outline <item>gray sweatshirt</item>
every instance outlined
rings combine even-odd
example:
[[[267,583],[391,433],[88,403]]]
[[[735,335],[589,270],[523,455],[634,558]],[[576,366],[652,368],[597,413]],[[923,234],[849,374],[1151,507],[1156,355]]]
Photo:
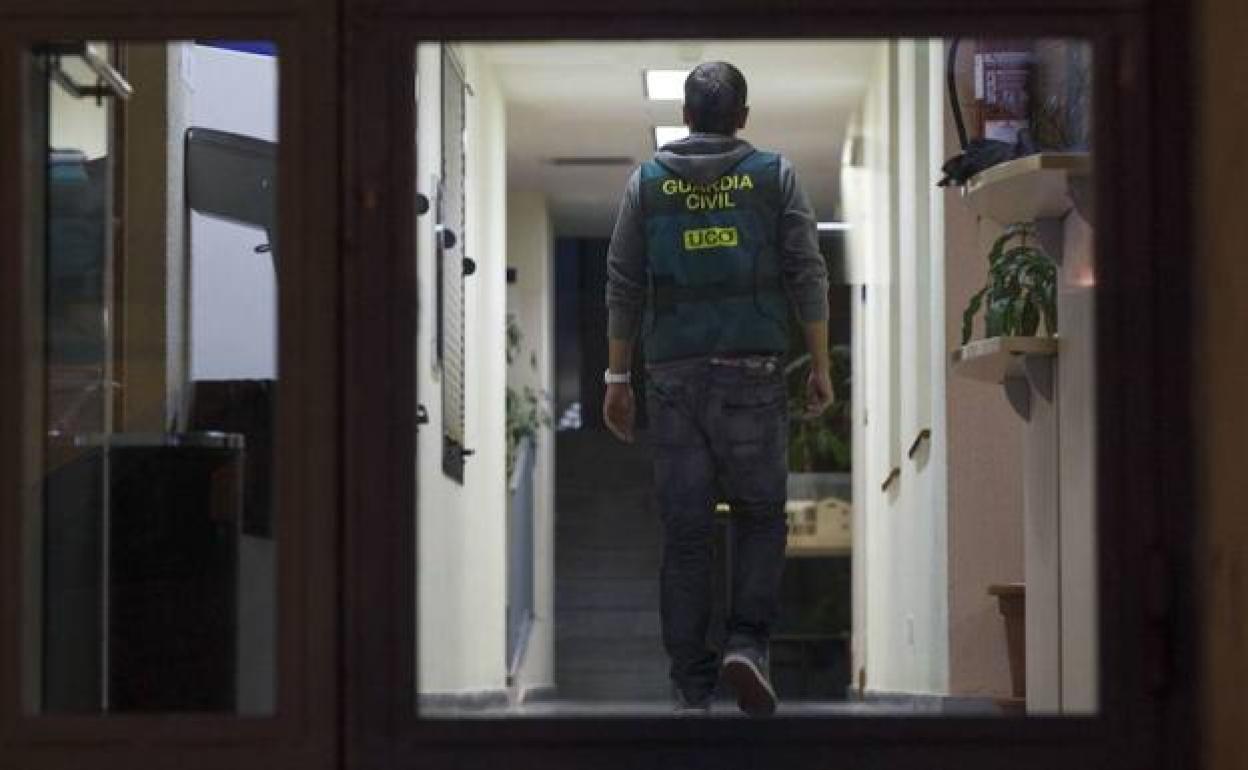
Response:
[[[784,288],[802,323],[828,319],[828,281],[825,261],[818,248],[816,221],[814,213],[790,163],[781,155],[780,164],[780,187],[783,200],[779,247],[779,258]],[[621,203],[608,253],[608,275],[606,287],[606,302],[608,309],[608,336],[613,339],[634,339],[639,329],[647,294],[647,262],[644,224],[640,206],[639,168],[630,177]],[[731,136],[707,133],[692,133],[688,137],[664,145],[655,156],[665,165],[692,184],[707,184],[718,178],[753,149],[749,143]]]

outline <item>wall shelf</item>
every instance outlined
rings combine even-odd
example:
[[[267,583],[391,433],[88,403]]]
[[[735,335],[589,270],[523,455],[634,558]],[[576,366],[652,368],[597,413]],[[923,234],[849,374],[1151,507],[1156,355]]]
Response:
[[[1002,225],[1063,217],[1075,206],[1070,191],[1071,177],[1086,177],[1091,171],[1091,156],[1085,152],[1047,152],[1029,155],[993,166],[972,177],[962,188],[963,200],[977,213]]]
[[[1048,401],[1052,401],[1054,382],[1054,363],[1060,343],[1056,337],[999,336],[975,341],[953,351],[951,361],[954,373],[966,378],[988,383],[1003,385],[1008,400],[1017,414],[1025,420],[1030,420],[1032,393],[1037,392]]]
[[[973,341],[951,353],[951,362],[955,373],[962,377],[995,384],[1004,383],[1009,377],[1022,375],[1025,359],[1030,356],[1054,356],[1058,351],[1058,339],[1054,337],[999,336]]]

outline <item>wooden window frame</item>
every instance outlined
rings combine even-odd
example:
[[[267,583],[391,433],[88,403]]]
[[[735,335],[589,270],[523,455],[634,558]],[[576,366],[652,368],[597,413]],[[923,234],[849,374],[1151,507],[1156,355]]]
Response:
[[[1189,362],[1192,333],[1192,171],[1186,154],[1193,125],[1191,10],[1180,0],[789,0],[782,14],[760,0],[725,0],[675,7],[655,0],[592,7],[568,0],[457,0],[444,6],[407,0],[179,0],[116,0],[103,6],[91,0],[6,0],[0,14],[0,164],[20,168],[20,52],[32,42],[55,38],[143,40],[245,37],[277,39],[281,52],[281,149],[282,241],[304,264],[283,275],[283,402],[280,431],[292,442],[282,487],[307,491],[278,512],[287,543],[280,570],[279,716],[272,719],[221,717],[25,717],[18,712],[17,604],[22,413],[22,193],[13,174],[0,181],[0,764],[33,770],[60,768],[389,768],[541,763],[543,767],[734,766],[897,768],[1187,767],[1197,751],[1199,605],[1192,554],[1196,535]],[[422,722],[415,715],[415,401],[413,333],[417,319],[412,233],[412,155],[411,52],[416,40],[684,37],[1018,36],[1083,35],[1096,43],[1098,242],[1098,387],[1103,394],[1098,414],[1102,712],[1093,718],[843,718],[757,722],[619,719]]]
[[[748,1],[699,4],[676,11],[657,0],[640,0],[621,6],[584,7],[565,0],[534,0],[521,9],[503,0],[457,0],[453,9],[398,0],[361,0],[348,12],[347,47],[350,61],[347,177],[369,202],[348,212],[347,228],[364,253],[394,256],[383,269],[350,275],[370,304],[347,309],[348,362],[375,367],[366,382],[387,384],[387,391],[347,393],[347,431],[356,453],[379,420],[415,429],[410,339],[415,336],[416,269],[410,226],[415,161],[410,100],[413,52],[416,42],[558,39],[1007,36],[1086,38],[1094,47],[1098,285],[1096,348],[1100,399],[1097,429],[1101,704],[1097,716],[995,718],[898,716],[777,719],[767,721],[579,718],[422,720],[416,714],[416,448],[414,430],[395,433],[358,460],[345,482],[359,506],[346,520],[347,747],[356,767],[486,767],[516,757],[548,767],[723,766],[931,768],[936,766],[1041,768],[1182,767],[1195,754],[1196,642],[1191,553],[1195,528],[1187,410],[1188,358],[1190,263],[1170,255],[1186,253],[1191,236],[1187,201],[1174,205],[1173,192],[1190,189],[1191,173],[1175,150],[1189,134],[1188,12],[1178,0],[969,0],[920,3],[907,0],[793,0],[782,13]],[[1164,319],[1152,310],[1163,300],[1169,310]]]
[[[170,13],[167,4],[122,0],[103,13],[91,2],[14,0],[0,10],[0,156],[8,168],[23,168],[23,66],[30,47],[40,41],[76,39],[155,43],[213,38],[272,39],[279,47],[280,221],[284,245],[294,258],[282,260],[279,294],[281,394],[277,408],[278,440],[276,529],[281,532],[277,573],[276,714],[262,717],[221,714],[100,715],[28,714],[21,709],[21,554],[23,447],[29,426],[24,414],[24,369],[24,343],[32,318],[20,288],[26,281],[27,232],[22,173],[0,179],[0,372],[0,504],[0,766],[30,770],[88,766],[104,770],[149,767],[331,770],[339,765],[338,618],[339,423],[331,417],[338,413],[339,168],[338,63],[332,52],[338,43],[336,2],[307,3],[304,9],[268,0],[231,4],[189,0]]]

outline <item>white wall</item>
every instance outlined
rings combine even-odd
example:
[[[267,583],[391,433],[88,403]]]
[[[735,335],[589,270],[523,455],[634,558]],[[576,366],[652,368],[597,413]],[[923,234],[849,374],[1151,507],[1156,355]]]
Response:
[[[277,285],[270,255],[254,253],[255,247],[267,241],[263,231],[194,214],[190,216],[191,255],[190,374],[192,379],[268,379],[277,377]],[[271,141],[277,141],[278,91],[276,57],[194,45],[182,48],[181,77],[189,86],[191,94],[191,126],[222,130]]]
[[[433,216],[416,219],[420,303],[417,360],[417,399],[429,410],[430,422],[419,431],[418,442],[418,689],[421,694],[501,691],[505,685],[505,506],[506,494],[504,433],[506,196],[505,187],[505,110],[493,71],[468,47],[462,58],[473,93],[466,101],[467,162],[465,254],[477,260],[477,272],[465,282],[466,395],[466,445],[476,452],[466,460],[463,486],[442,472],[441,392],[434,351],[436,301],[433,256]],[[440,109],[442,81],[438,45],[422,43],[417,53],[418,86],[417,189],[433,199],[432,176],[441,170]]]
[[[507,265],[517,270],[517,281],[508,287],[507,310],[515,315],[522,334],[520,349],[508,373],[509,384],[518,389],[530,387],[553,396],[555,388],[554,283],[554,235],[546,199],[540,192],[509,189],[507,204]],[[528,689],[554,687],[554,612],[555,436],[552,428],[539,429],[535,467],[534,546],[534,621],[526,652],[515,681],[521,698]]]
[[[869,618],[868,592],[880,589],[872,583],[866,566],[872,561],[873,525],[867,513],[872,509],[870,478],[878,473],[881,465],[870,451],[877,441],[874,432],[866,430],[868,400],[878,368],[872,353],[877,349],[874,340],[878,325],[868,311],[867,297],[886,285],[888,226],[886,193],[889,144],[887,140],[888,78],[887,46],[880,45],[875,52],[869,85],[861,109],[851,122],[842,163],[843,211],[850,228],[847,239],[847,279],[852,285],[852,358],[855,371],[851,380],[853,428],[853,529],[851,678],[854,688],[865,686],[869,659],[868,638]]]
[[[190,380],[278,379],[277,320],[278,287],[271,257],[253,250],[267,239],[263,231],[189,212],[185,217],[190,229],[189,290],[189,348],[187,360]],[[279,110],[277,57],[196,45],[170,45],[170,165],[170,221],[171,239],[183,237],[172,229],[183,221],[183,144],[187,119],[192,127],[216,129],[276,142]],[[277,541],[272,538],[241,536],[239,546],[239,628],[238,709],[245,714],[272,714],[276,707]],[[170,301],[186,290],[170,283]]]
[[[75,98],[59,86],[49,83],[49,143],[53,149],[70,149],[82,151],[88,159],[98,159],[108,154],[110,131],[110,100],[106,99],[98,103],[95,98]],[[62,69],[77,83],[84,85],[94,85],[99,78],[79,58],[70,57],[61,60]],[[97,53],[106,54],[107,50],[95,44],[91,46]]]
[[[932,133],[941,131],[939,103],[932,103],[932,78],[940,78],[939,53],[921,42],[904,41],[879,45],[871,81],[856,128],[861,144],[861,165],[845,170],[845,209],[852,226],[850,242],[853,281],[859,284],[854,307],[855,540],[853,682],[869,692],[944,694],[948,687],[948,629],[943,376],[943,306],[934,276],[943,275],[943,231],[930,225],[942,216],[942,200],[934,191]],[[907,452],[922,429],[930,430],[933,440],[910,457]],[[884,490],[881,486],[895,468],[901,475]]]
[[[186,76],[186,63],[194,54],[194,45],[187,43],[171,43],[166,46],[166,97],[167,113],[166,148],[165,247],[168,261],[165,311],[166,408],[168,417],[175,418],[180,412],[185,384],[189,379],[190,352],[189,343],[189,281],[186,250],[187,218],[185,195],[185,133],[192,120],[192,84]]]

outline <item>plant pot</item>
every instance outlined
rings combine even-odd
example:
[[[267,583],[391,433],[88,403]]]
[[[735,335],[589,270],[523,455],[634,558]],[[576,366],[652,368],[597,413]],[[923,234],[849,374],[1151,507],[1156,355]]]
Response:
[[[1026,646],[1025,623],[1025,586],[1020,583],[991,585],[987,592],[997,598],[999,610],[1004,620],[1011,681],[1011,697],[1000,701],[1001,708],[1011,712],[1025,710],[1026,694]]]

